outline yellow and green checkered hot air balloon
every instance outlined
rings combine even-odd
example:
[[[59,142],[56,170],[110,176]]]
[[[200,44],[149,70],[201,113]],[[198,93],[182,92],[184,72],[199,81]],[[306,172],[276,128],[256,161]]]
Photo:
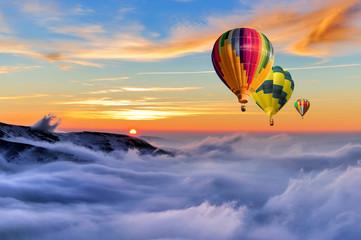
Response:
[[[276,114],[288,101],[293,93],[294,87],[294,82],[289,72],[283,69],[279,66],[273,66],[271,71],[268,75],[266,79],[260,87],[252,94],[252,98],[261,109],[267,114],[270,119],[270,125],[273,126],[274,122],[272,116]]]

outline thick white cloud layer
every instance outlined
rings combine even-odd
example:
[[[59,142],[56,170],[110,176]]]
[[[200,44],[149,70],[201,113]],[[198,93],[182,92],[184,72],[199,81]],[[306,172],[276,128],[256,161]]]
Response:
[[[0,239],[141,239],[247,239],[251,240],[312,239],[358,239],[361,234],[361,191],[361,152],[360,137],[355,135],[332,140],[328,136],[290,135],[235,134],[221,137],[208,137],[200,141],[189,142],[178,148],[176,157],[160,156],[140,156],[135,152],[115,152],[108,154],[77,147],[69,143],[57,143],[53,144],[27,141],[28,143],[77,155],[89,159],[89,163],[57,162],[45,164],[11,164],[0,157]]]

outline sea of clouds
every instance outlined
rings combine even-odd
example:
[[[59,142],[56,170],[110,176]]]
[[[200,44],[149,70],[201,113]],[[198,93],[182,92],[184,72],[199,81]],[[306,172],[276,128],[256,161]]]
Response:
[[[240,133],[220,136],[206,137],[191,141],[184,138],[173,150],[177,156],[140,156],[136,151],[106,153],[94,151],[67,143],[42,143],[43,147],[57,149],[88,158],[90,163],[77,163],[61,161],[45,164],[10,164],[0,157],[0,239],[52,240],[75,239],[83,240],[156,239],[172,239],[176,240],[195,239],[219,240],[228,239],[265,240],[280,240],[361,239],[361,135],[254,134]],[[42,145],[38,141],[33,145]]]

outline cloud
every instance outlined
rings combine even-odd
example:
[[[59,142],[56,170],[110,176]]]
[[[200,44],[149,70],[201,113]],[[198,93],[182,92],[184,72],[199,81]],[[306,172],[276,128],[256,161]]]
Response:
[[[94,119],[98,118],[105,119],[143,120],[150,120],[163,119],[178,116],[203,115],[208,114],[216,115],[221,114],[229,115],[233,108],[233,105],[226,101],[225,102],[201,101],[183,101],[169,102],[161,99],[149,97],[144,97],[140,99],[114,99],[103,97],[104,98],[81,99],[68,101],[56,102],[53,104],[76,105],[81,106],[81,109],[74,111],[68,111],[66,114],[67,117],[77,118]],[[139,92],[150,91],[184,91],[189,89],[177,88],[171,90],[167,88],[156,89],[149,89],[137,88],[127,90]],[[96,94],[103,93],[108,93],[111,91],[97,91]],[[247,114],[263,114],[260,112],[250,112]],[[99,109],[98,110],[94,109],[96,105]]]
[[[91,79],[87,81],[112,81],[125,80],[131,78],[129,77],[119,77],[117,78],[105,78]]]
[[[99,84],[101,83],[96,84],[92,83],[81,83],[81,85],[88,86],[104,86],[104,84]]]
[[[192,72],[150,72],[138,73],[136,74],[143,75],[160,75],[175,74],[175,75],[182,74],[212,74],[215,72],[213,71],[196,71]]]
[[[146,105],[145,100],[141,99],[142,100],[112,100],[108,98],[100,98],[98,99],[92,99],[77,101],[73,101],[61,102],[58,104],[77,105],[94,105],[113,106],[120,106],[139,105]]]
[[[5,22],[4,18],[2,13],[0,13],[0,33],[12,34],[13,32],[12,28]]]
[[[194,144],[189,144],[191,145],[185,146],[182,150],[187,154],[193,154],[200,155],[204,154],[211,155],[215,153],[219,156],[224,153],[230,153],[234,151],[233,146],[233,145],[241,142],[245,138],[245,134],[236,134],[232,135],[226,136],[222,138],[216,137],[208,137],[201,141]]]
[[[202,113],[193,112],[185,110],[180,111],[164,110],[160,110],[132,109],[120,109],[122,110],[94,111],[84,111],[70,112],[65,115],[69,117],[80,118],[91,118],[112,119],[135,120],[152,120],[163,119],[175,116],[180,116],[197,115]],[[113,106],[115,105],[110,105]]]
[[[33,55],[35,57],[47,60],[54,63],[57,62],[63,62],[72,63],[84,66],[91,66],[101,68],[102,66],[101,64],[85,61],[73,59],[66,56],[67,55],[61,52],[54,52],[52,53],[42,53],[30,54]],[[68,68],[64,69],[67,70]]]
[[[359,20],[361,8],[358,0],[350,0],[348,1],[305,1],[292,4],[280,5],[276,6],[274,5],[257,12],[249,22],[250,26],[254,27],[265,32],[277,48],[286,52],[299,55],[308,55],[318,57],[332,56],[334,54],[342,54],[346,50],[351,51],[355,45],[359,43],[361,31],[359,26],[353,24]],[[310,4],[312,4],[313,8],[309,8]]]
[[[83,93],[86,94],[103,94],[108,93],[127,92],[176,92],[181,91],[198,90],[204,88],[202,87],[177,87],[173,88],[165,87],[120,87],[116,88],[89,92]]]
[[[33,95],[17,96],[0,96],[0,100],[16,100],[21,99],[34,98],[38,98],[51,96],[52,95],[44,94],[35,94]]]
[[[150,61],[181,57],[187,55],[210,51],[216,39],[224,32],[229,29],[242,26],[255,28],[264,33],[272,42],[277,52],[300,55],[305,55],[320,58],[353,53],[360,42],[361,31],[359,24],[361,8],[358,0],[336,1],[304,1],[300,2],[272,4],[266,1],[259,4],[250,6],[251,10],[245,11],[235,10],[227,15],[215,15],[205,16],[199,22],[185,21],[171,27],[165,38],[147,38],[148,31],[141,23],[135,23],[109,29],[102,23],[75,27],[79,25],[74,19],[65,20],[66,13],[75,14],[80,11],[65,11],[57,2],[34,1],[19,1],[22,11],[33,14],[40,22],[40,26],[53,33],[57,33],[72,37],[73,38],[55,38],[44,41],[27,40],[12,36],[0,36],[2,43],[0,51],[4,53],[23,54],[33,58],[42,59],[52,62],[62,62],[85,66],[102,67],[96,60],[113,59],[132,61]],[[120,10],[120,15],[135,11],[130,7],[126,7]],[[186,74],[184,73],[171,73],[175,74]]]
[[[262,210],[263,218],[269,217],[264,225],[273,230],[274,239],[281,239],[276,236],[282,236],[284,232],[292,233],[293,237],[287,239],[336,239],[338,238],[351,239],[357,236],[361,233],[360,228],[361,208],[355,204],[355,199],[361,197],[359,192],[353,190],[359,188],[360,173],[361,167],[349,167],[344,171],[340,171],[336,169],[330,170],[325,170],[313,177],[307,176],[297,179],[292,179],[283,193],[272,198],[267,203]],[[266,236],[266,232],[261,233],[257,227],[252,234],[262,238]],[[315,228],[316,224],[318,231],[304,231],[307,227]]]
[[[155,213],[142,213],[127,215],[119,219],[119,224],[122,224],[122,229],[133,229],[127,233],[136,239],[153,238],[169,238],[173,239],[175,236],[179,239],[229,239],[233,237],[235,230],[239,230],[242,229],[242,221],[246,214],[246,209],[243,207],[235,209],[233,204],[229,203],[226,203],[220,206],[214,206],[207,202],[201,203],[201,205],[178,210],[172,210]],[[130,226],[139,225],[139,228],[135,229]],[[157,233],[153,230],[157,228]],[[187,232],[183,230],[187,228]]]
[[[221,110],[216,109],[200,105],[201,106],[195,106],[189,107],[190,102],[184,103],[166,103],[168,106],[164,106],[165,102],[151,102],[147,103],[137,102],[109,101],[93,102],[83,102],[73,102],[70,104],[89,105],[100,105],[108,107],[114,107],[107,110],[91,110],[93,109],[86,110],[70,111],[66,113],[66,117],[89,119],[112,119],[135,120],[151,120],[164,119],[176,116],[205,115],[215,115],[219,114],[226,115],[231,113],[225,108],[221,108]],[[116,106],[128,106],[127,108],[117,109]],[[250,114],[263,114],[261,113],[247,113]],[[67,104],[66,102],[62,104]]]
[[[294,44],[290,46],[291,50],[295,53],[310,55],[329,55],[328,50],[332,49],[333,46],[338,43],[356,43],[360,41],[361,32],[360,31],[360,27],[351,23],[360,18],[361,8],[359,0],[351,0],[349,1],[331,2],[332,5],[330,5],[315,11],[304,17],[310,18],[310,27],[305,38],[301,39]]]
[[[59,15],[60,13],[59,7],[57,3],[54,1],[31,0],[29,1],[18,1],[18,3],[21,8],[24,12],[27,12],[35,14],[48,14]]]
[[[53,124],[50,123],[57,118],[55,115],[48,113],[50,114],[46,115],[41,119],[36,122],[32,127],[32,129],[36,130],[53,132],[61,123],[61,119],[59,119]]]
[[[14,4],[18,6],[22,12],[29,13],[37,17],[37,21],[38,19],[41,24],[49,23],[51,21],[63,21],[62,16],[77,15],[85,15],[93,12],[93,9],[87,8],[80,4],[75,4],[68,7],[60,2],[53,0],[17,0]]]
[[[104,43],[104,49],[90,49],[86,53],[77,55],[79,58],[102,59],[152,60],[178,57],[194,53],[209,51],[220,34],[231,28],[237,27],[241,25],[255,28],[260,30],[268,36],[279,51],[300,55],[308,55],[316,57],[325,57],[334,54],[343,54],[343,50],[351,50],[352,46],[359,43],[361,32],[359,26],[354,24],[360,16],[359,2],[355,0],[346,1],[327,1],[314,2],[314,8],[309,8],[310,2],[287,4],[287,10],[285,5],[273,5],[269,7],[269,3],[260,4],[262,8],[256,7],[253,12],[242,13],[244,17],[240,17],[240,13],[236,12],[229,15],[220,17],[216,16],[205,18],[202,24],[194,23],[184,23],[173,27],[167,39],[154,42],[140,36],[136,29],[134,37],[124,34],[119,34],[113,37],[131,41],[131,45],[116,42],[112,39],[108,39],[108,43]]]
[[[79,4],[77,4],[77,8],[76,6],[72,11],[74,14],[81,15],[85,15],[95,12],[92,9],[84,7],[83,5]]]
[[[140,99],[113,99],[106,97],[100,98],[93,98],[56,102],[53,104],[72,105],[77,105],[81,107],[81,109],[74,111],[67,111],[66,116],[74,118],[96,119],[97,118],[135,120],[152,120],[169,118],[175,116],[205,115],[206,114],[216,115],[221,114],[221,115],[234,114],[234,105],[228,101],[221,102],[219,101],[175,101],[169,102],[162,99],[149,97],[144,97]],[[137,88],[135,89],[127,89],[129,90],[138,92],[151,91],[163,91],[167,92],[169,89],[165,88],[157,89],[149,89]],[[117,92],[122,92],[125,90],[113,89],[115,90],[99,91],[92,93],[94,94]],[[176,88],[174,91],[184,91],[189,89]],[[263,114],[260,112],[249,112],[245,114]],[[99,109],[93,109],[96,105]]]
[[[12,36],[8,36],[0,35],[0,42],[2,43],[0,46],[0,52],[9,54],[22,55],[33,58],[46,60],[53,63],[64,62],[71,63],[84,66],[89,66],[101,68],[103,66],[97,63],[86,61],[78,59],[68,56],[68,53],[63,52],[59,52],[59,49],[66,49],[70,45],[75,45],[67,42],[67,44],[62,43],[61,46],[55,46],[52,44],[46,43],[40,40],[27,40]],[[9,66],[3,66],[3,71],[5,72],[10,70],[14,71],[24,69],[31,69],[30,66],[24,66],[26,67],[18,66],[17,68]],[[33,67],[38,67],[37,65]],[[69,69],[67,67],[65,70]]]
[[[179,102],[175,102],[153,101],[158,99],[157,98],[145,97],[141,99],[131,100],[133,99],[124,99],[120,100],[116,99],[111,99],[106,97],[104,98],[98,98],[82,100],[75,101],[71,101],[57,102],[56,104],[79,105],[91,105],[114,106],[140,106],[147,109],[147,105],[153,108],[179,108],[179,104],[184,108],[192,109],[192,108],[200,110],[203,109],[211,109],[210,106],[216,106],[225,107],[226,104],[219,102],[214,103],[214,102],[201,101],[193,102],[189,101]],[[200,104],[196,106],[195,103]],[[187,104],[188,106],[182,106]],[[189,106],[191,104],[192,102],[192,106]],[[227,103],[229,102],[224,102]]]
[[[59,52],[55,52],[53,53],[48,53],[44,54],[44,57],[50,61],[57,61],[61,59],[63,54]]]
[[[53,27],[49,27],[49,29],[53,32],[62,34],[75,36],[83,38],[90,38],[94,36],[94,34],[104,33],[105,32],[102,26],[100,25],[88,25],[84,26],[71,26]]]
[[[124,19],[127,14],[132,14],[137,13],[137,10],[133,7],[122,7],[124,8],[120,8],[117,12],[117,16],[115,17],[119,20]]]
[[[115,239],[257,239],[311,239],[356,239],[360,235],[361,209],[359,202],[361,182],[361,141],[352,134],[321,135],[293,134],[252,134],[243,133],[231,135],[200,137],[192,141],[186,138],[175,157],[163,156],[139,156],[135,151],[106,153],[78,147],[69,143],[45,143],[28,140],[26,143],[74,154],[79,157],[91,159],[89,163],[55,162],[44,164],[15,164],[7,162],[0,156],[0,169],[6,169],[0,176],[0,202],[1,208],[0,235],[6,239],[56,239]]]
[[[58,67],[62,70],[67,71],[72,68],[74,67],[67,65],[59,65]]]
[[[316,66],[296,67],[285,67],[285,69],[290,70],[308,70],[317,69],[336,68],[341,68],[348,67],[361,66],[361,63],[353,63],[351,64],[336,65],[322,66]],[[195,71],[193,72],[152,72],[136,73],[139,75],[171,75],[194,74],[212,74],[215,72],[213,71]],[[361,76],[352,76],[353,78],[357,78]]]
[[[122,88],[124,91],[137,92],[141,91],[140,92],[154,91],[158,92],[163,91],[169,92],[167,91],[181,91],[196,90],[204,88],[202,87],[181,87],[173,88],[155,87],[124,87]]]
[[[42,66],[0,66],[0,74],[3,74],[15,72],[22,70],[29,70],[38,68],[42,68]]]
[[[331,101],[347,100],[356,100],[361,99],[361,97],[345,97],[341,98],[332,98],[316,99],[312,99],[313,103],[314,101],[316,102]]]
[[[35,98],[50,97],[55,96],[59,97],[70,98],[75,97],[72,95],[56,94],[55,95],[43,94],[35,94],[31,95],[17,96],[0,96],[0,100],[17,100],[22,99]]]
[[[103,68],[103,65],[101,64],[99,64],[91,62],[78,60],[74,60],[70,58],[60,58],[56,60],[56,61],[72,63],[79,65],[86,66],[90,66],[99,68]]]
[[[353,64],[336,65],[326,66],[311,66],[307,67],[291,68],[285,68],[288,70],[304,70],[317,69],[334,68],[342,68],[346,67],[361,66],[361,63],[355,63]]]

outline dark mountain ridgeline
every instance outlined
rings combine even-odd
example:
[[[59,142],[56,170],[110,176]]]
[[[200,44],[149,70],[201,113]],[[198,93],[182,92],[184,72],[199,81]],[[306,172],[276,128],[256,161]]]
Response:
[[[145,141],[138,138],[120,134],[97,132],[88,132],[90,131],[62,133],[42,131],[33,129],[30,127],[7,124],[0,122],[0,154],[6,161],[15,163],[24,161],[29,162],[50,162],[59,160],[81,162],[87,162],[91,160],[78,157],[73,154],[68,153],[41,146],[36,146],[39,142],[52,144],[61,143],[69,143],[96,151],[100,151],[106,153],[110,153],[114,151],[122,151],[135,150],[142,155],[173,155],[173,153],[158,148]]]

